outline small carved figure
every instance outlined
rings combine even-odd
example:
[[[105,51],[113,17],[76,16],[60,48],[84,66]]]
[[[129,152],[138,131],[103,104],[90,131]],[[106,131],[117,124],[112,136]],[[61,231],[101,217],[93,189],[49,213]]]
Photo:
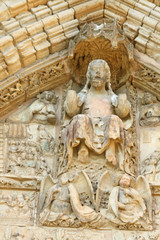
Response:
[[[45,129],[45,126],[41,125],[39,125],[37,129],[38,131],[38,139],[37,139],[40,144],[40,145],[42,149],[43,154],[47,152],[53,153],[54,151],[54,139],[50,133],[46,131],[48,130]]]
[[[34,175],[36,172],[36,175],[42,175],[44,176],[50,173],[50,169],[43,155],[43,146],[36,142],[28,140],[12,140],[8,142],[9,147],[8,152],[8,157],[7,172],[9,172],[16,175],[22,174],[22,173],[26,175]]]
[[[69,90],[65,103],[65,110],[69,117],[73,117],[71,122],[64,130],[63,142],[66,148],[66,157],[68,160],[68,168],[73,160],[73,149],[79,145],[78,155],[78,159],[81,163],[85,163],[88,161],[89,149],[98,154],[105,152],[105,156],[107,161],[116,166],[119,159],[119,165],[122,170],[123,166],[124,155],[123,151],[124,135],[124,128],[127,129],[132,125],[131,109],[130,104],[127,100],[126,94],[121,94],[118,96],[112,91],[110,81],[110,70],[108,64],[104,60],[98,59],[99,60],[94,60],[89,64],[87,74],[87,82],[84,88],[78,94],[73,90]],[[124,121],[122,123],[121,117]],[[89,83],[91,86],[89,89]],[[81,110],[82,114],[79,114]]]
[[[132,224],[137,222],[140,221],[142,225],[147,226],[147,224],[151,223],[151,211],[152,207],[151,202],[151,192],[148,184],[143,176],[139,176],[137,183],[137,185],[135,189],[131,188],[131,180],[129,175],[125,174],[124,174],[121,179],[119,183],[119,186],[113,188],[113,190],[112,190],[109,198],[108,211],[107,216],[106,214],[107,219],[114,223],[119,225]],[[148,222],[146,219],[146,212],[148,215]],[[145,190],[147,192],[144,192],[144,188]]]
[[[141,170],[141,174],[145,176],[148,181],[153,182],[155,181],[158,182],[160,181],[160,151],[155,151],[151,153],[143,162]]]
[[[56,97],[54,92],[52,91],[45,91],[43,92],[37,96],[37,100],[36,100],[28,107],[24,110],[20,110],[12,115],[6,120],[10,122],[12,121],[17,122],[21,122],[23,123],[32,121],[35,122],[43,124],[54,124],[56,120],[55,108],[54,104],[55,105],[57,101],[57,97]]]
[[[143,97],[141,102],[142,104],[140,114],[140,125],[143,126],[151,126],[151,127],[155,126],[159,126],[160,124],[160,103],[157,99],[156,97],[151,94],[147,92],[146,92]]]
[[[63,217],[66,216],[64,219],[67,219],[67,215],[68,217],[72,212],[70,203],[68,186],[65,184],[63,185],[58,182],[58,180],[55,182],[49,175],[42,180],[41,185],[40,196],[39,203],[40,221],[42,224],[46,224],[46,222],[56,223],[56,221],[61,220],[63,220]]]

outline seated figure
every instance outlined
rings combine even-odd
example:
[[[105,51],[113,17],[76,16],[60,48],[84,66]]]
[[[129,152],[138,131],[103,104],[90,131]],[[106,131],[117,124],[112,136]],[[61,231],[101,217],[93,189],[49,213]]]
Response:
[[[130,127],[132,123],[130,108],[130,104],[127,99],[126,94],[121,94],[118,96],[112,91],[110,81],[110,69],[107,63],[104,60],[98,59],[89,63],[87,74],[87,82],[85,86],[78,94],[73,90],[69,90],[65,102],[65,111],[69,117],[73,117],[70,123],[64,130],[62,140],[63,138],[65,149],[65,156],[68,162],[68,168],[73,161],[73,149],[79,145],[78,156],[78,160],[82,163],[88,163],[89,149],[98,154],[105,152],[105,156],[107,161],[116,166],[118,162],[117,159],[119,159],[119,166],[123,171],[124,152],[123,154],[124,146],[124,130]]]
[[[130,187],[130,180],[131,182],[129,175],[125,174],[124,174],[121,179],[119,185],[121,186],[114,187],[112,191],[111,192],[109,199],[109,204],[108,208],[109,208],[107,217],[110,221],[118,224],[121,225],[128,223],[133,223],[135,222],[143,216],[146,210],[146,206],[144,201],[141,195],[134,189]]]

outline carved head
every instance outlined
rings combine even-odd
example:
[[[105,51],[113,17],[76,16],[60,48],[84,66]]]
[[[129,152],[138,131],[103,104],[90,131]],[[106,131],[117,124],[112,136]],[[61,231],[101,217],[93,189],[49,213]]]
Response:
[[[120,186],[124,188],[126,188],[130,187],[131,180],[129,175],[128,174],[124,174],[120,180]]]
[[[100,87],[104,85],[105,86],[107,82],[110,82],[110,69],[106,61],[105,61],[101,59],[98,59],[91,61],[89,64],[87,72],[87,81],[90,82],[93,87]]]

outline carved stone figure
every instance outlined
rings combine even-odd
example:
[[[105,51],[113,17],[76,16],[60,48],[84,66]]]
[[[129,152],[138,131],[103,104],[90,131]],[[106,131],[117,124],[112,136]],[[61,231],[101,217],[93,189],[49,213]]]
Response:
[[[69,90],[65,103],[65,110],[69,117],[73,117],[71,122],[65,129],[63,138],[66,149],[66,158],[68,158],[68,168],[71,164],[73,159],[73,149],[79,145],[78,156],[78,161],[85,163],[88,161],[89,149],[98,154],[105,152],[106,160],[113,165],[116,166],[118,162],[121,169],[123,169],[123,165],[124,155],[123,151],[124,135],[124,129],[128,129],[131,125],[132,121],[130,105],[125,94],[121,94],[118,96],[112,91],[110,81],[110,70],[108,64],[104,60],[98,59],[99,60],[94,60],[89,64],[87,74],[87,82],[84,88],[77,94],[74,90]]]
[[[37,139],[41,146],[43,154],[45,154],[47,152],[53,153],[54,149],[54,139],[50,133],[45,129],[45,126],[41,125],[39,125],[37,129],[38,131],[38,137]]]
[[[145,92],[143,97],[142,100],[142,104],[140,114],[140,125],[143,126],[159,126],[160,124],[160,102],[158,101],[156,97],[151,94],[147,92]]]
[[[109,200],[108,208],[108,212],[106,216],[108,220],[118,225],[132,224],[138,222],[139,220],[143,227],[146,227],[149,222],[151,223],[151,218],[152,214],[151,207],[152,207],[151,192],[148,184],[144,177],[140,176],[138,178],[136,187],[134,190],[131,186],[131,180],[129,175],[125,174],[124,174],[121,179],[119,183],[119,186],[113,188],[110,195]],[[148,216],[148,222],[146,219],[146,212]],[[144,188],[145,190],[147,192],[144,192]]]
[[[40,175],[46,175],[50,173],[50,169],[46,162],[46,161],[43,155],[43,146],[42,146],[37,142],[31,141],[26,139],[24,140],[21,139],[17,140],[10,140],[8,143],[8,163],[6,167],[7,172],[17,175],[21,174],[26,175],[35,175],[33,174]]]
[[[143,161],[141,170],[141,174],[143,174],[146,178],[148,181],[153,182],[155,181],[158,182],[160,181],[160,151],[155,151],[153,152]]]
[[[56,222],[60,220],[60,221],[67,220],[67,216],[71,215],[72,212],[70,203],[68,187],[65,183],[64,185],[59,183],[57,179],[56,183],[50,176],[46,176],[43,180],[41,184],[40,197],[39,204],[40,220],[41,224],[45,224],[44,225],[48,222],[54,224],[52,225],[56,224]]]
[[[23,123],[32,121],[37,123],[46,124],[54,124],[56,120],[55,107],[54,105],[56,104],[57,98],[55,95],[54,91],[45,91],[43,92],[37,96],[37,100],[36,100],[28,107],[24,110],[22,110],[18,111],[10,116],[7,120],[7,121],[18,122],[23,122]]]
[[[97,227],[104,227],[104,228],[113,226],[107,223],[113,224],[118,227],[123,225],[127,229],[130,225],[135,224],[134,226],[140,226],[145,229],[151,229],[152,215],[152,200],[151,193],[149,185],[143,176],[139,176],[136,183],[134,189],[131,185],[131,179],[128,174],[124,174],[121,178],[118,186],[114,186],[114,178],[108,170],[102,176],[97,187],[96,196],[96,200],[94,194],[91,182],[85,172],[79,176],[78,181],[75,181],[69,185],[70,197],[72,208],[74,212],[78,219],[82,222],[88,223],[92,226]],[[89,198],[93,206],[82,205],[80,198],[80,194],[85,191]],[[110,193],[109,196],[108,205],[106,202],[106,207],[101,206],[101,202],[104,192]]]

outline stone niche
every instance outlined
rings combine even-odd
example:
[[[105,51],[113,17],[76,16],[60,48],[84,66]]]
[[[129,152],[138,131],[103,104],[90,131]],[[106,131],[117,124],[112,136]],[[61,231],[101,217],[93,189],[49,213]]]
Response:
[[[159,82],[160,75],[144,64],[134,59],[134,48],[116,21],[107,19],[100,25],[93,23],[85,24],[75,38],[70,41],[67,54],[67,60],[57,62],[32,74],[28,74],[22,81],[11,87],[8,94],[3,88],[1,96],[4,116],[0,119],[0,218],[1,222],[0,233],[1,239],[8,240],[29,240],[106,239],[159,239],[160,209],[160,90]],[[14,101],[11,112],[7,111],[9,103]],[[18,107],[15,107],[16,101],[21,97]],[[25,81],[30,85],[26,90]]]

